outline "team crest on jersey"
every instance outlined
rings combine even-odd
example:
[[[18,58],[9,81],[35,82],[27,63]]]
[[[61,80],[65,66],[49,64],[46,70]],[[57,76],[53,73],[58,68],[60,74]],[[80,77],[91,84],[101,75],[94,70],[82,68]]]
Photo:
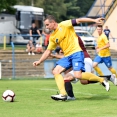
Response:
[[[59,27],[59,30],[62,31],[62,29],[63,28]]]

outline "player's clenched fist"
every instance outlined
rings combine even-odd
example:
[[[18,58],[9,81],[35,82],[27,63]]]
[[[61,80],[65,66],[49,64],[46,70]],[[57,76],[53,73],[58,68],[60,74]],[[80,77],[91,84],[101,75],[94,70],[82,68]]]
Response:
[[[33,66],[37,66],[41,63],[39,61],[35,61],[34,63],[33,61]]]
[[[96,20],[95,18],[95,23],[99,24],[97,25],[102,25],[104,20],[104,18],[97,18]]]

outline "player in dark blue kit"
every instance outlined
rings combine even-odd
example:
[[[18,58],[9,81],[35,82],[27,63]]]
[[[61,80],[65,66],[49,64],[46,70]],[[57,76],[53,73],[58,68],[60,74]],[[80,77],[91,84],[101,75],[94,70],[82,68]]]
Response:
[[[104,32],[108,39],[109,39],[109,34],[111,37],[112,38],[113,38],[111,33],[110,28],[109,30],[107,25],[104,30]]]

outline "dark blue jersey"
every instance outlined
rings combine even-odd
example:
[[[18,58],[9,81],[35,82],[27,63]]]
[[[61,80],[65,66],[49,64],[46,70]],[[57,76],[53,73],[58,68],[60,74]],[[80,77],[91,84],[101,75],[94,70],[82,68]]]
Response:
[[[109,37],[110,30],[108,29],[104,29],[104,32],[107,37],[108,39]]]

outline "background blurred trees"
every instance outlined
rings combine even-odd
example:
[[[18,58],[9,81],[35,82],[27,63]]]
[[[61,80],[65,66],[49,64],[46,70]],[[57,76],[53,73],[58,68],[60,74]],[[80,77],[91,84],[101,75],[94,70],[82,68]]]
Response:
[[[35,7],[39,7],[44,8],[45,14],[50,14],[54,15],[57,19],[59,21],[68,19],[72,19],[73,18],[85,16],[87,12],[95,0],[0,0],[1,1],[0,4],[0,12],[4,10],[2,9],[7,9],[7,11],[12,12],[14,11],[12,11],[13,9],[9,6],[17,5],[15,4],[20,5],[32,5],[32,3]]]
[[[13,14],[15,10],[10,6],[12,6],[16,4],[17,4],[17,0],[0,0],[0,12],[7,11],[5,12],[12,13]]]
[[[64,2],[64,0],[41,0],[41,4],[38,0],[37,3],[35,5],[37,8],[38,6],[44,8],[45,14],[51,14],[55,16],[58,21],[59,19],[59,22],[62,18],[63,15],[65,18],[67,10],[66,5]]]

